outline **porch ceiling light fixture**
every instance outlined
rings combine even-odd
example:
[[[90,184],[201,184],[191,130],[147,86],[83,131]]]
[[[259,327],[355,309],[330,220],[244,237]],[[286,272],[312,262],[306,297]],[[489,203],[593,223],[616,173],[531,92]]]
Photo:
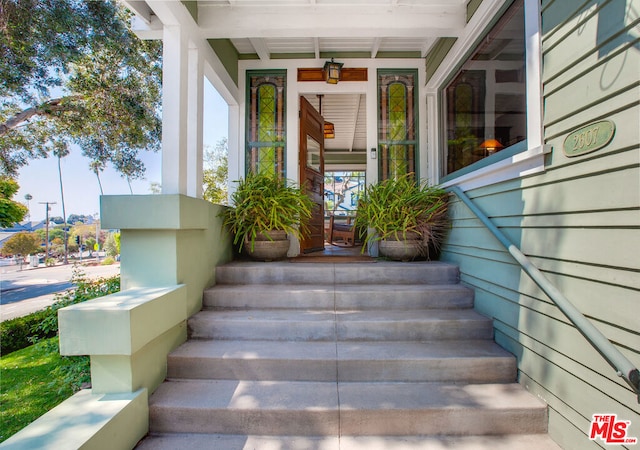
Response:
[[[335,138],[335,131],[334,124],[331,122],[325,121],[324,124],[323,134],[325,139],[331,139]],[[319,102],[319,113],[322,117],[322,101],[323,95],[317,95]]]
[[[324,138],[327,139],[331,139],[335,138],[335,132],[334,123],[324,121]]]
[[[344,64],[342,63],[334,62],[333,58],[329,61],[325,62],[323,69],[325,79],[326,83],[331,84],[336,84],[339,82],[341,69]]]
[[[500,142],[495,139],[486,139],[480,146],[480,148],[484,150],[486,154],[490,155],[504,148],[504,147]]]

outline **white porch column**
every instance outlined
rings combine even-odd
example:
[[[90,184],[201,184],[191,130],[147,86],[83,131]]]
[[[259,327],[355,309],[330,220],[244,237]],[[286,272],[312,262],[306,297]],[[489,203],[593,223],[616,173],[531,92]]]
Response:
[[[236,187],[235,181],[245,177],[244,155],[245,155],[244,141],[241,136],[241,131],[245,125],[241,117],[241,109],[239,105],[229,104],[228,109],[228,173],[228,184],[229,202],[231,194],[235,191]]]
[[[204,80],[203,59],[199,49],[190,44],[188,51],[188,75],[187,136],[187,195],[198,198],[202,198],[203,190],[203,112]]]
[[[163,100],[162,161],[162,194],[187,194],[187,123],[188,113],[187,102],[188,86],[187,82],[188,72],[188,39],[180,26],[174,25],[165,25],[163,32]]]

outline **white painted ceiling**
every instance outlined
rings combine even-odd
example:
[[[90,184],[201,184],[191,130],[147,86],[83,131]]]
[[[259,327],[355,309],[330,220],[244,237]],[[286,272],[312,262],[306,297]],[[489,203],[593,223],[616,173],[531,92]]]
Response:
[[[325,139],[325,151],[356,152],[365,152],[366,148],[366,97],[362,94],[326,94],[322,96],[322,111],[320,111],[319,98],[315,95],[305,95],[305,97],[322,115],[325,120],[334,124],[335,130],[335,138],[331,139]]]
[[[258,55],[260,59],[268,59],[275,55],[280,58],[290,55],[310,54],[319,59],[323,54],[340,53],[367,53],[373,58],[384,52],[412,52],[421,57],[425,56],[439,36],[458,36],[463,32],[466,22],[466,0],[199,0],[188,3],[195,18],[191,20],[193,26],[197,27],[197,35],[204,39],[229,39],[241,55]],[[178,1],[143,0],[122,0],[152,29],[160,30],[162,23],[166,24],[184,22],[186,6]]]

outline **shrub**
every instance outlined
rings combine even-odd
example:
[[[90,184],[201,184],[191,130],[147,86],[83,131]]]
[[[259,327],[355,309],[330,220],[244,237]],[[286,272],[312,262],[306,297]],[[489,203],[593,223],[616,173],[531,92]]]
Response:
[[[38,335],[40,339],[48,338],[56,335],[55,331],[50,333],[43,333],[38,329],[40,324],[47,319],[50,313],[46,310],[41,310],[23,317],[20,317],[4,321],[0,325],[0,341],[2,344],[0,350],[0,354],[4,355],[26,347],[33,343],[33,337]]]
[[[108,255],[101,263],[101,265],[111,265],[115,263],[115,259],[113,257],[109,256]]]

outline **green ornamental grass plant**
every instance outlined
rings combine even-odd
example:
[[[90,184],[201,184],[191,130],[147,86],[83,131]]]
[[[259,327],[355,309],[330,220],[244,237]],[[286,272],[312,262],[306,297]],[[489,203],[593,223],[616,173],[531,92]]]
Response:
[[[233,207],[227,208],[222,214],[225,226],[234,236],[234,242],[241,250],[245,244],[249,244],[252,251],[258,234],[265,234],[270,239],[268,232],[275,230],[281,230],[299,239],[308,231],[307,225],[311,216],[312,204],[308,196],[299,188],[283,179],[273,176],[262,174],[251,174],[240,180],[236,190],[231,196]]]
[[[395,179],[388,179],[367,187],[363,197],[359,202],[356,223],[359,227],[375,229],[376,234],[369,233],[365,239],[363,250],[367,248],[368,243],[380,240],[402,240],[407,238],[409,234],[415,233],[421,237],[424,244],[424,254],[428,252],[430,247],[437,249],[441,246],[449,226],[447,214],[448,202],[448,193],[439,187],[430,185],[425,182],[419,183],[414,180],[414,174],[409,174]]]

